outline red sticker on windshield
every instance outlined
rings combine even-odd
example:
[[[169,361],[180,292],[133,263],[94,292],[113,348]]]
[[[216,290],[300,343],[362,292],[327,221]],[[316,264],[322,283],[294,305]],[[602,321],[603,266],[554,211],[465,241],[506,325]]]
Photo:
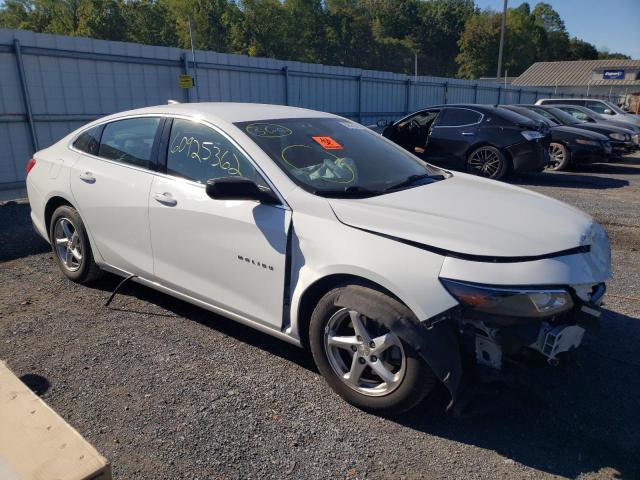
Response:
[[[313,136],[312,139],[322,146],[324,149],[331,150],[338,150],[344,148],[340,144],[331,137],[327,136]]]

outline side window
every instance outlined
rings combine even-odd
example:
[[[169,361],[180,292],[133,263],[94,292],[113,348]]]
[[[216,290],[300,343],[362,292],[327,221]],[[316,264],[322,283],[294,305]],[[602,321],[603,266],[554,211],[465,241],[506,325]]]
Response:
[[[468,125],[474,124],[480,122],[482,115],[475,111],[466,109],[452,108],[446,108],[438,120],[438,126],[443,127],[450,127]]]
[[[587,101],[586,106],[588,108],[598,113],[603,114],[605,109],[607,108],[604,103],[593,101]]]
[[[102,132],[103,126],[101,125],[92,128],[84,132],[74,141],[73,146],[77,149],[83,152],[93,155],[98,155],[99,148],[100,142],[100,137]]]
[[[149,168],[151,160],[151,154],[153,145],[160,119],[155,117],[138,118],[114,121],[106,125],[102,135],[98,156],[123,163],[145,168]]]
[[[230,176],[240,176],[252,179],[262,185],[264,184],[250,161],[225,137],[211,128],[199,123],[182,119],[174,119],[173,121],[167,155],[167,173],[205,184],[206,180]]]

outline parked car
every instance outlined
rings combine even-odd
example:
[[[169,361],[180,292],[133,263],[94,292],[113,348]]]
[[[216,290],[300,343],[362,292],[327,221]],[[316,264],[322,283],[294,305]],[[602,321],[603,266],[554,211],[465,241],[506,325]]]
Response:
[[[504,105],[503,107],[539,122],[543,122],[550,128],[551,140],[549,147],[550,162],[547,168],[551,170],[565,170],[569,167],[607,160],[613,150],[607,137],[601,134],[558,124],[540,114],[521,106],[513,105]]]
[[[543,105],[522,105],[525,107],[548,118],[560,125],[564,125],[600,133],[607,136],[612,146],[613,156],[618,157],[631,152],[635,150],[635,145],[632,139],[633,132],[624,128],[596,123],[582,122],[571,115],[555,107]]]
[[[419,110],[389,125],[382,131],[383,135],[406,149],[433,164],[497,180],[503,178],[511,172],[518,173],[543,170],[548,162],[549,129],[543,124],[498,106],[480,105],[442,105]]]
[[[603,124],[623,128],[632,131],[632,139],[636,146],[636,148],[640,148],[640,125],[638,125],[624,121],[619,121],[609,120],[603,116],[585,107],[574,105],[564,105],[562,104],[553,106],[573,116],[578,120],[583,122]]]
[[[588,99],[570,98],[561,98],[557,99],[540,99],[536,101],[536,105],[546,105],[555,106],[560,104],[569,105],[574,105],[586,107],[595,112],[611,118],[611,120],[624,121],[640,125],[640,115],[627,112],[611,102],[605,100],[586,98]]]
[[[474,362],[496,369],[508,368],[510,359],[527,353],[554,364],[583,341],[584,326],[597,319],[606,281],[611,275],[610,245],[604,228],[586,214],[559,201],[517,187],[431,166],[378,134],[343,117],[304,109],[256,104],[196,103],[152,107],[115,114],[88,124],[34,155],[27,168],[27,185],[33,223],[38,233],[51,244],[55,260],[68,279],[85,284],[105,270],[226,316],[295,345],[309,347],[320,372],[334,390],[352,404],[371,411],[397,413],[414,407],[441,381],[449,391],[455,405],[468,399]],[[516,129],[491,109],[490,121]]]

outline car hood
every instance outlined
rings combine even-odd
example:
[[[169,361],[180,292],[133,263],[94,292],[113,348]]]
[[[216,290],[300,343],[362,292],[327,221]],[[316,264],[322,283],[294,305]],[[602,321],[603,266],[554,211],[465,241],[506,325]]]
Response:
[[[464,174],[456,174],[444,180],[383,195],[362,199],[328,198],[329,202],[337,218],[344,224],[401,241],[405,241],[446,253],[483,257],[536,257],[561,252],[587,244],[594,221],[590,216],[564,203],[521,188]]]
[[[552,127],[552,130],[581,136],[585,138],[596,140],[608,140],[607,136],[597,132],[579,128],[568,126],[561,125]]]

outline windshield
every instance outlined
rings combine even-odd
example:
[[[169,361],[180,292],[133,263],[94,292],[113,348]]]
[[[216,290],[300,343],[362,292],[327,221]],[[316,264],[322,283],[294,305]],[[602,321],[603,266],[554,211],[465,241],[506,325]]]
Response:
[[[414,183],[425,183],[434,180],[441,172],[360,124],[340,118],[296,118],[234,123],[243,131],[291,178],[299,185],[307,190],[320,195],[345,194],[363,195],[384,193],[398,187],[409,187]]]
[[[556,126],[557,122],[553,121],[553,120],[542,115],[536,112],[522,108],[513,108],[513,112],[514,111],[519,114],[529,118],[536,121],[546,124],[548,126]]]
[[[583,120],[579,120],[570,114],[558,108],[553,107],[549,107],[547,110],[564,124],[567,125],[573,125],[580,124],[586,122]]]

